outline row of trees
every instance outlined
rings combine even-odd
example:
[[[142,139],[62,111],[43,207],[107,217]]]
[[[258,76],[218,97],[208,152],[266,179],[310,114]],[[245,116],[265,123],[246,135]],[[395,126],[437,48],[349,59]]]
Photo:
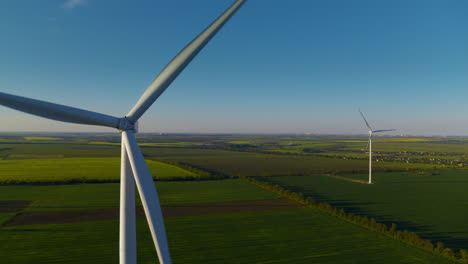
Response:
[[[258,180],[252,177],[238,177],[246,181],[257,185],[263,188],[274,192],[289,199],[296,201],[305,205],[319,209],[343,220],[357,224],[366,228],[386,235],[395,239],[428,251],[438,255],[460,263],[468,263],[468,252],[463,249],[457,252],[444,246],[442,242],[438,242],[434,245],[430,240],[421,238],[419,235],[414,232],[403,230],[398,230],[396,224],[392,223],[390,226],[377,222],[375,218],[370,218],[366,216],[355,215],[344,211],[343,209],[339,209],[327,203],[319,202],[310,197],[306,197],[301,193],[291,191],[281,186]]]

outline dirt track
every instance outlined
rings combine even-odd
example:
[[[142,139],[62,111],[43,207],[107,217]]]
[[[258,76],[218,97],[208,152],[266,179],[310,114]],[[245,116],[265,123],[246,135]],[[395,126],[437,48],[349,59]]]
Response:
[[[162,206],[163,214],[165,218],[169,217],[186,216],[211,215],[232,213],[253,212],[271,211],[303,208],[304,206],[296,202],[283,198],[278,199],[243,201],[234,201],[218,203],[179,205]],[[25,212],[20,214],[3,225],[6,226],[13,226],[39,224],[54,224],[71,223],[93,221],[118,220],[119,216],[119,208],[107,208],[106,209],[78,210],[41,212]],[[144,213],[142,208],[137,208],[137,218],[144,218]]]
[[[338,179],[350,181],[363,184],[369,184],[368,181],[360,180],[356,179],[352,179],[338,176],[331,175],[329,174],[325,174],[327,175],[323,175],[325,176],[333,178],[337,178]]]

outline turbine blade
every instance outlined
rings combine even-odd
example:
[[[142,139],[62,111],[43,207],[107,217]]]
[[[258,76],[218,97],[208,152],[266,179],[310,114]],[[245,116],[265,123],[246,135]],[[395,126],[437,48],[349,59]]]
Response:
[[[372,131],[372,129],[369,124],[364,115],[360,110],[358,110],[360,113],[365,122],[366,125],[369,129],[370,130]]]
[[[122,138],[123,146],[126,148],[128,157],[130,162],[137,187],[145,213],[159,259],[160,264],[170,264],[171,262],[170,254],[164,224],[163,217],[157,192],[152,177],[142,154],[137,144],[134,133],[130,131],[122,131]]]
[[[82,124],[103,126],[117,128],[119,127],[120,119],[116,117],[111,116],[90,111],[67,106],[48,102],[24,97],[9,94],[0,92],[0,104],[13,109],[34,115],[49,119],[65,122]]]
[[[122,140],[121,153],[121,170],[120,193],[120,201],[119,242],[119,255],[120,263],[137,263],[136,233],[136,216],[135,193],[135,182],[132,169],[124,142]]]
[[[209,41],[220,29],[239,8],[246,0],[238,0],[230,7],[208,27],[190,43],[175,57],[172,60],[160,73],[153,81],[133,108],[127,115],[127,119],[134,123],[142,116],[145,112],[167,88],[172,82],[184,69]]]
[[[381,132],[392,131],[396,131],[396,129],[386,129],[382,130],[376,130],[372,132],[374,133]]]

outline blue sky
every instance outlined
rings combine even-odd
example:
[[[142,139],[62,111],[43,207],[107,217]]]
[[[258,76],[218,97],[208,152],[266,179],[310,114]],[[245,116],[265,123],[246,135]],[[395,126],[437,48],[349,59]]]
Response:
[[[140,124],[141,132],[269,133],[367,133],[357,109],[361,108],[376,129],[396,128],[398,134],[451,135],[468,135],[468,33],[467,1],[395,0],[343,0],[309,1],[249,0],[159,99],[145,115]],[[122,0],[8,0],[0,2],[0,91],[69,105],[109,114],[123,116],[129,111],[152,80],[174,55],[234,1],[230,0],[173,0],[169,1],[143,0],[136,1]],[[31,116],[1,107],[0,112],[1,131],[112,131],[105,128],[67,124]]]

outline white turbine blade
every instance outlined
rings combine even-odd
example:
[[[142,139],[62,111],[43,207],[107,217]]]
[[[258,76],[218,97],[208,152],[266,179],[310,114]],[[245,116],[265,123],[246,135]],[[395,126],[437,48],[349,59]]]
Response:
[[[120,228],[119,237],[119,256],[120,264],[137,264],[136,231],[136,216],[135,193],[135,181],[125,145],[122,139],[121,154],[121,170],[120,193],[120,213],[119,230]]]
[[[396,129],[386,129],[382,130],[376,130],[372,132],[374,133],[382,132],[391,131],[396,131]]]
[[[67,106],[43,101],[19,96],[9,94],[0,92],[0,104],[13,109],[34,115],[50,119],[66,122],[91,125],[96,125],[117,128],[119,127],[120,119],[116,117],[111,116],[90,111]]]
[[[238,9],[246,0],[238,0],[207,28],[190,43],[175,57],[172,60],[160,73],[153,81],[133,108],[127,115],[127,119],[134,123],[143,115],[146,110],[150,107],[172,82],[184,69],[190,62],[209,41]]]
[[[370,130],[372,131],[372,128],[370,126],[363,113],[359,110],[360,113],[365,122],[366,125],[369,129]]]
[[[152,177],[142,154],[137,144],[134,133],[130,131],[123,131],[122,136],[123,146],[125,146],[135,179],[147,220],[158,255],[160,264],[170,264],[171,262],[170,254],[165,229],[163,218],[158,195]]]

